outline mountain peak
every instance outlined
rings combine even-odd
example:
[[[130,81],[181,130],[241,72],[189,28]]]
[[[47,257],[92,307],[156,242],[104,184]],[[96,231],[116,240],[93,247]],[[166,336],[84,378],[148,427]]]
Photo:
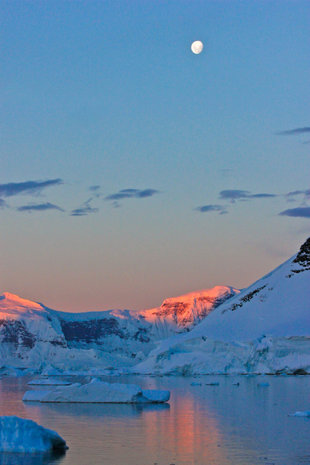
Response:
[[[0,306],[1,312],[6,311],[12,311],[13,313],[31,310],[44,310],[41,304],[22,298],[15,294],[8,292],[4,292],[0,297]]]

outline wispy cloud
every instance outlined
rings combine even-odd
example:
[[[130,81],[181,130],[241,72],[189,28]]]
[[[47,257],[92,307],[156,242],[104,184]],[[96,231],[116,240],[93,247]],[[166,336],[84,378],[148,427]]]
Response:
[[[149,188],[141,190],[139,189],[135,189],[129,188],[131,189],[125,189],[121,190],[116,193],[109,195],[105,197],[105,200],[113,202],[113,206],[119,206],[118,202],[119,200],[130,199],[139,199],[151,197],[154,195],[159,193],[159,191],[154,189]]]
[[[33,181],[15,182],[11,182],[7,184],[0,184],[0,197],[11,197],[14,195],[24,194],[28,194],[32,195],[40,192],[48,187],[57,186],[63,183],[62,179],[49,179],[46,181]]]
[[[289,192],[288,193],[283,196],[285,196],[287,201],[290,202],[296,201],[296,197],[303,196],[305,202],[309,197],[310,199],[310,189],[305,189],[307,190],[297,190]]]
[[[93,185],[89,187],[89,191],[94,192],[98,192],[100,190],[101,186],[99,185]]]
[[[39,212],[43,211],[52,210],[64,211],[63,209],[56,205],[48,202],[44,203],[38,204],[33,204],[21,206],[17,208],[17,211],[22,212],[35,212],[33,211]]]
[[[310,218],[310,207],[296,207],[298,208],[288,209],[283,211],[278,214],[282,216],[297,217],[306,218]]]
[[[274,194],[264,193],[252,194],[251,192],[244,190],[240,190],[235,189],[231,190],[224,190],[219,193],[219,198],[223,200],[227,200],[231,202],[231,203],[235,203],[237,201],[242,201],[254,199],[255,199],[273,198],[277,196]]]
[[[22,194],[28,194],[33,195],[40,192],[44,189],[48,187],[64,184],[61,179],[50,179],[52,180],[40,181],[27,181],[18,183],[14,183],[0,184],[0,197],[8,197],[17,195]]]
[[[79,207],[71,211],[71,216],[86,216],[93,213],[96,213],[100,210],[97,208],[95,208],[91,206],[91,201],[94,199],[91,197]]]
[[[208,204],[210,205],[206,205],[200,206],[195,208],[195,210],[202,213],[217,212],[222,215],[228,213],[226,207],[220,205],[214,204]]]
[[[100,198],[102,195],[101,191],[100,193],[101,186],[99,185],[91,185],[93,186],[89,186],[88,190],[90,191],[93,198]]]
[[[287,130],[277,132],[276,135],[289,135],[298,135],[308,133],[310,133],[310,127],[300,127],[298,128]]]

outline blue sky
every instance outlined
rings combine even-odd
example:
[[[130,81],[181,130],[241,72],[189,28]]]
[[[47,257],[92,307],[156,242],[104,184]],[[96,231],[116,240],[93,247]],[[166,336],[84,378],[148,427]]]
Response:
[[[291,255],[309,234],[309,153],[310,143],[309,98],[310,65],[309,56],[309,1],[104,1],[9,1],[1,2],[1,141],[0,203],[2,219],[0,276],[3,289],[43,302],[55,308],[80,311],[116,307],[139,308],[159,305],[163,297],[220,284],[244,287]],[[198,39],[205,43],[201,55],[191,54],[190,43]]]

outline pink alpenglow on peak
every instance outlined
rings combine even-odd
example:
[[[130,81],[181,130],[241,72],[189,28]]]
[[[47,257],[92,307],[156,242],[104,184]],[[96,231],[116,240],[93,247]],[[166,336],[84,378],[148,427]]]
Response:
[[[214,288],[191,292],[180,296],[165,299],[160,307],[154,308],[139,312],[147,321],[159,324],[164,322],[177,329],[178,328],[181,330],[190,329],[202,320],[213,310],[228,299],[240,293],[239,290],[229,286],[215,286]]]
[[[139,311],[121,310],[117,309],[93,312],[71,313],[52,310],[42,304],[23,299],[16,295],[7,292],[0,296],[0,359],[4,362],[0,372],[9,373],[17,369],[22,373],[37,371],[42,372],[48,367],[53,370],[80,372],[92,370],[116,370],[130,367],[140,362],[155,348],[158,341],[182,332],[188,331],[203,320],[210,312],[223,302],[237,294],[237,290],[227,286],[216,286],[214,288],[190,293],[177,297],[166,299],[160,307],[152,309]]]
[[[32,311],[44,311],[44,306],[38,303],[22,298],[17,295],[8,292],[4,292],[0,297],[1,318],[6,318],[6,315],[9,319],[15,315],[18,316],[24,313],[29,313]]]

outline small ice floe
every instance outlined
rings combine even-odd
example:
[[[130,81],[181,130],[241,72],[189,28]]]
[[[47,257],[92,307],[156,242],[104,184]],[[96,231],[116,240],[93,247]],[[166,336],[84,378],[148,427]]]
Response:
[[[205,383],[205,385],[210,386],[219,386],[219,382],[213,382],[209,383]]]
[[[56,387],[54,389],[43,391],[27,391],[23,397],[23,401],[32,401],[62,403],[163,403],[168,401],[170,397],[170,392],[165,390],[143,390],[137,385],[131,384],[109,383],[101,381],[100,379],[95,378],[86,384],[75,383],[70,386]]]
[[[23,397],[23,401],[29,401],[40,402],[41,400],[49,391],[45,390],[28,390],[30,391],[26,391]]]
[[[203,384],[198,382],[197,382],[193,382],[192,381],[191,386],[200,386]]]
[[[56,386],[65,386],[73,384],[71,382],[58,379],[48,378],[36,378],[26,383],[29,385]]]
[[[310,417],[310,411],[297,411],[294,413],[289,415],[289,416],[296,417]]]
[[[20,418],[15,416],[0,416],[0,452],[30,453],[56,451],[64,451],[68,448],[64,439],[63,439],[54,431],[45,428],[39,425],[35,421]]]
[[[260,387],[268,387],[269,385],[269,383],[265,382],[260,382],[262,383],[258,383],[257,386]]]

